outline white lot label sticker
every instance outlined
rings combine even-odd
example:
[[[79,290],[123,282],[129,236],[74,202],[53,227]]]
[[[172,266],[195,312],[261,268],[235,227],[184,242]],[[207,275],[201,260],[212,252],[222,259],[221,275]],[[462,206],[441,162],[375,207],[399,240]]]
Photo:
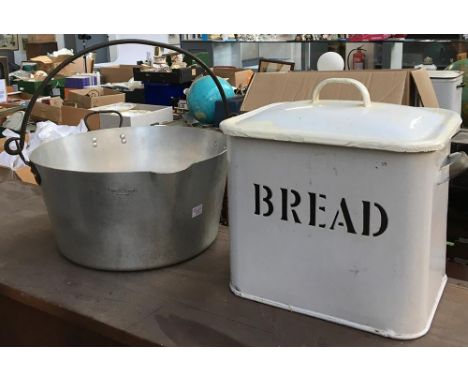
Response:
[[[192,208],[192,218],[194,218],[202,214],[203,210],[203,205],[201,204],[197,206]]]

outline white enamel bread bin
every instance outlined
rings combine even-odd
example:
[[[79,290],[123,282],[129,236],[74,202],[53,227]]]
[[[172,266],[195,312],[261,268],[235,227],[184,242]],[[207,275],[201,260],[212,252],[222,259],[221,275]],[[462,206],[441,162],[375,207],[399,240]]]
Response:
[[[317,86],[310,100],[272,104],[222,122],[221,128],[228,137],[228,150],[230,157],[229,180],[229,199],[231,246],[231,288],[235,295],[390,337],[404,339],[418,338],[428,331],[446,282],[445,267],[447,198],[449,173],[464,169],[467,161],[464,153],[449,154],[449,140],[460,129],[461,119],[455,112],[439,109],[429,109],[371,102],[367,89],[360,82],[350,79],[327,79]],[[353,84],[361,93],[363,101],[336,101],[319,99],[320,90],[329,83]]]

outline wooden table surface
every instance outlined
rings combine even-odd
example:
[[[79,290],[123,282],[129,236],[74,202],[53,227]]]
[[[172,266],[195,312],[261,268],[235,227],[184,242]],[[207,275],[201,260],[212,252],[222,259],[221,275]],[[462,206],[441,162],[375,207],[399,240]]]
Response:
[[[221,227],[216,242],[200,256],[179,265],[158,270],[138,272],[109,272],[87,269],[71,263],[60,255],[56,247],[39,187],[27,185],[13,179],[11,172],[1,169],[0,177],[0,297],[9,299],[96,333],[121,344],[134,345],[237,346],[247,345],[260,346],[455,346],[468,345],[468,290],[466,282],[450,279],[438,309],[430,332],[420,339],[409,341],[397,341],[236,297],[229,291],[229,233],[227,227]],[[0,321],[0,330],[8,330]]]

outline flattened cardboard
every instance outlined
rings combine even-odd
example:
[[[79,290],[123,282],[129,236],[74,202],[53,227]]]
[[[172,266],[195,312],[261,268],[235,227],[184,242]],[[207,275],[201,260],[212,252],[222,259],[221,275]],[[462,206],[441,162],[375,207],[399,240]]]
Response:
[[[407,105],[415,105],[413,94],[415,90],[419,93],[425,107],[438,107],[437,99],[429,77],[426,72],[414,74],[423,70],[365,70],[363,71],[328,71],[256,73],[250,85],[241,108],[242,112],[250,111],[272,103],[310,99],[313,90],[318,83],[327,78],[353,78],[363,83],[368,88],[372,102],[378,102]],[[324,88],[319,96],[324,99],[361,100],[360,93],[354,87],[338,84],[333,84]]]
[[[411,76],[415,84],[419,94],[423,107],[438,108],[439,106],[438,100],[434,90],[432,82],[429,75],[426,70],[415,70],[411,72]]]
[[[15,170],[15,174],[18,176],[21,181],[27,183],[35,185],[37,185],[36,179],[35,178],[29,166],[25,166]]]
[[[95,107],[111,104],[122,102],[125,102],[125,94],[111,89],[105,88],[100,88],[99,91],[102,95],[94,97],[87,96],[94,89],[70,89],[67,93],[66,101],[71,101],[76,103],[78,107],[88,109]]]

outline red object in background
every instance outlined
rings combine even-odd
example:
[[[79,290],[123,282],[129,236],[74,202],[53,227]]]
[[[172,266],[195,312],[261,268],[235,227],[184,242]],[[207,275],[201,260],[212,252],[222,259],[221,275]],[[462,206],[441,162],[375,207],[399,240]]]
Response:
[[[379,41],[384,40],[392,36],[391,34],[350,34],[347,39],[349,42],[366,41]]]
[[[366,57],[363,49],[360,47],[361,48],[357,48],[355,53],[353,54],[352,59],[352,70],[361,70],[365,69],[365,59]]]

